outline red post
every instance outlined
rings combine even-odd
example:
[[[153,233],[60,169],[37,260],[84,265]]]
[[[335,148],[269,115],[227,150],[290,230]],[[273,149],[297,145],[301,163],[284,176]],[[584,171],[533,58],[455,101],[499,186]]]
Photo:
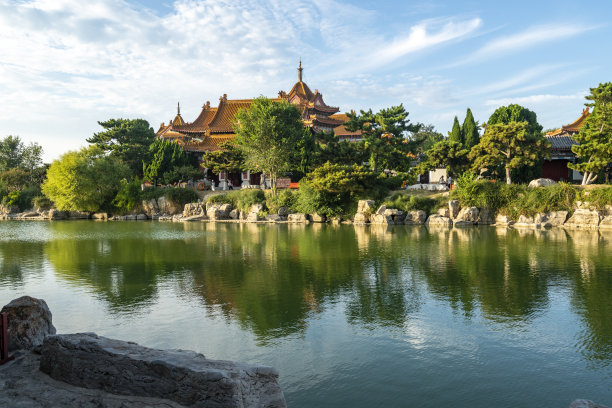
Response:
[[[9,361],[13,360],[13,357],[8,357],[8,335],[7,331],[8,327],[7,322],[7,313],[0,313],[0,365],[4,364]]]

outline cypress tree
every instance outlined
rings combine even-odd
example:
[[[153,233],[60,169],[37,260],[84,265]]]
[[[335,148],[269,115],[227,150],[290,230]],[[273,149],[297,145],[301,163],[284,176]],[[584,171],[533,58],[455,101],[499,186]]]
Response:
[[[452,141],[459,143],[462,145],[464,144],[464,140],[460,125],[457,116],[455,116],[452,130],[449,134],[449,140]]]
[[[465,119],[462,126],[462,132],[464,139],[464,146],[466,149],[470,149],[474,146],[479,143],[480,139],[479,132],[479,128],[477,124],[474,119],[472,112],[468,107]]]

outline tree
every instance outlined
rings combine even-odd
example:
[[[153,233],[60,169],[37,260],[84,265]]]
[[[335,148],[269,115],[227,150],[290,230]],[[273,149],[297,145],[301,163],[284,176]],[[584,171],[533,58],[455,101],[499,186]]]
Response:
[[[585,121],[578,134],[572,137],[579,144],[572,146],[572,150],[580,160],[576,163],[567,165],[568,167],[584,173],[582,183],[584,185],[593,183],[597,178],[599,173],[603,171],[608,163],[612,161],[612,82],[607,83],[601,84],[596,88],[590,88],[590,94],[585,98],[593,102],[584,104],[594,109]]]
[[[449,132],[449,140],[458,143],[462,145],[464,144],[464,137],[462,133],[461,127],[458,120],[457,116],[455,116],[454,119],[453,127],[451,132]]]
[[[142,173],[145,180],[155,183],[159,180],[164,180],[170,177],[165,174],[172,172],[177,168],[190,165],[190,159],[181,146],[176,142],[166,139],[157,139],[150,145],[148,154],[151,158],[150,162],[146,162],[142,165],[143,169]]]
[[[460,143],[449,140],[445,140],[435,144],[431,149],[426,152],[427,159],[418,166],[417,170],[418,174],[422,174],[427,171],[445,166],[447,170],[448,174],[456,178],[469,167],[469,160],[468,158],[469,150],[464,148]]]
[[[463,144],[465,148],[469,150],[474,146],[478,144],[480,140],[479,130],[480,128],[477,123],[474,119],[472,112],[468,107],[465,119],[462,126],[461,130],[464,142]]]
[[[532,166],[548,151],[549,143],[540,135],[534,136],[528,133],[529,123],[524,122],[511,122],[507,124],[488,124],[484,134],[479,143],[471,150],[469,157],[473,162],[473,169],[478,172],[499,166],[505,169],[506,184],[512,184],[511,171],[521,167]]]
[[[410,161],[407,155],[417,148],[422,141],[418,141],[410,137],[409,133],[417,133],[420,129],[422,124],[411,124],[408,118],[409,113],[405,109],[401,103],[400,105],[381,110],[375,114],[371,110],[365,111],[361,110],[359,116],[353,112],[347,114],[349,120],[345,126],[350,131],[362,131],[364,148],[369,154],[369,160],[372,171],[377,172],[380,164],[390,169],[401,167],[409,167]]]
[[[202,159],[201,167],[209,169],[214,173],[228,172],[229,173],[240,172],[244,170],[245,166],[245,158],[241,150],[237,148],[233,142],[230,141],[219,144],[220,150],[212,151],[208,151],[203,154]]]
[[[10,135],[0,140],[0,171],[4,171],[16,168],[22,169],[30,172],[42,165],[42,147],[38,144],[33,142],[26,146],[18,136]]]
[[[261,96],[254,100],[249,110],[241,110],[236,114],[235,130],[236,134],[234,141],[238,147],[244,154],[246,167],[251,170],[263,172],[270,177],[272,188],[276,192],[276,179],[281,172],[290,170],[300,156],[299,147],[302,143],[302,138],[311,137],[310,130],[304,127],[301,119],[301,115],[297,108],[285,101],[276,102]]]
[[[75,151],[69,151],[53,162],[47,172],[47,178],[42,186],[42,193],[55,203],[56,207],[61,210],[69,210],[94,212],[109,207],[120,186],[121,180],[129,176],[130,170],[127,165],[120,161],[117,157],[105,155],[103,151],[95,146]]]
[[[148,161],[150,152],[149,147],[155,139],[155,133],[146,120],[140,119],[110,119],[103,122],[98,122],[106,131],[95,133],[87,142],[95,145],[126,163],[132,171],[134,175],[142,176],[143,167],[143,163]]]
[[[425,125],[421,123],[421,128],[413,134],[413,138],[421,142],[420,146],[417,149],[416,153],[424,153],[433,147],[437,143],[445,139],[442,133],[436,131],[434,125],[432,124]]]

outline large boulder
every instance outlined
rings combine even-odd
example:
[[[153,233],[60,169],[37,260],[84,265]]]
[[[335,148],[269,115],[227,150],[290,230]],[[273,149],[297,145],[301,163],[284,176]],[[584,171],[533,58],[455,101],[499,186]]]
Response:
[[[48,219],[51,220],[62,220],[67,218],[68,217],[66,212],[57,210],[58,209],[51,209],[48,214]]]
[[[326,216],[315,213],[311,214],[310,215],[310,219],[315,223],[325,223],[327,220]]]
[[[381,205],[376,212],[376,214],[380,215],[384,214],[387,209],[386,205]]]
[[[413,210],[415,211],[410,211],[406,213],[404,221],[404,224],[409,225],[421,225],[425,223],[427,219],[427,215],[425,211],[421,210]]]
[[[443,216],[441,217],[451,218],[451,216],[450,211],[448,207],[444,207],[439,209],[438,208],[437,215]]]
[[[535,224],[539,224],[544,227],[557,227],[561,226],[566,222],[568,215],[568,211],[553,211],[555,212],[550,212],[542,214],[537,214],[534,220]]]
[[[246,218],[246,222],[257,222],[262,220],[262,219],[259,214],[261,213],[257,212],[252,211],[254,212],[249,212]]]
[[[187,407],[249,407],[276,408],[286,407],[284,396],[278,382],[278,371],[271,367],[261,366],[208,359],[194,351],[150,349],[134,343],[101,337],[91,333],[48,336],[43,343],[39,369],[54,379],[79,387],[104,390],[108,393],[168,399]]]
[[[495,219],[495,223],[496,225],[509,226],[514,224],[514,221],[507,215],[502,214],[498,214]]]
[[[183,209],[177,204],[169,200],[164,196],[160,196],[162,197],[157,198],[157,203],[160,214],[167,214],[172,215],[181,214]]]
[[[387,208],[384,212],[383,215],[392,217],[392,220],[394,224],[403,224],[405,219],[406,215],[403,211],[395,209],[391,209]]]
[[[52,315],[45,301],[44,300],[26,296],[24,296],[13,300],[2,308],[1,313],[7,313],[8,326],[9,350],[12,351],[20,349],[24,349],[28,350],[41,345],[46,336],[55,334],[56,330],[52,323]]]
[[[288,217],[288,222],[293,223],[309,223],[309,217],[307,214],[299,213],[295,213],[293,214],[289,214]]]
[[[494,212],[490,209],[485,207],[480,210],[478,217],[477,223],[483,225],[495,224],[495,216]]]
[[[285,206],[282,206],[278,209],[277,214],[282,217],[287,217],[289,214],[289,208]]]
[[[371,200],[359,200],[358,203],[357,213],[362,213],[371,214],[375,211],[374,210],[375,201]]]
[[[443,216],[438,214],[430,215],[426,222],[427,225],[430,226],[446,227],[449,228],[453,226],[453,221],[448,217]]]
[[[466,224],[472,223],[473,224],[479,221],[479,209],[476,207],[467,207],[461,209],[455,218],[455,222],[462,222]]]
[[[205,207],[202,203],[196,202],[192,202],[194,203],[189,203],[185,204],[183,211],[183,216],[186,217],[199,216],[206,215],[206,211]]]
[[[264,205],[260,203],[255,204],[251,205],[248,212],[251,213],[255,212],[259,213],[264,211]]]
[[[604,229],[612,229],[612,215],[609,215],[602,218],[600,224],[599,223],[599,228]]]
[[[540,179],[535,179],[531,181],[528,185],[529,188],[546,187],[552,185],[557,184],[557,182],[551,179],[547,178],[538,178]]]
[[[370,220],[371,224],[380,225],[393,225],[394,223],[393,219],[391,215],[379,214],[375,214],[371,215]]]
[[[599,212],[595,210],[583,209],[577,209],[571,217],[565,222],[564,226],[576,228],[597,228],[599,225],[602,218],[603,218]]]
[[[370,220],[370,215],[364,212],[359,212],[355,214],[353,222],[356,225],[363,225],[367,224]]]

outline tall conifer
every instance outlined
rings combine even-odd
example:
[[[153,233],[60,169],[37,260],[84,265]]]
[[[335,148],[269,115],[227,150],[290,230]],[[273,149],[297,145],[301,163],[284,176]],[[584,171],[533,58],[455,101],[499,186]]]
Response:
[[[468,107],[465,119],[462,126],[462,134],[464,138],[464,147],[469,150],[474,146],[478,144],[480,140],[479,131],[479,126],[475,121],[472,112]]]
[[[464,140],[460,125],[457,116],[455,116],[452,130],[449,134],[449,140],[455,142],[459,143],[462,145],[464,144]]]

